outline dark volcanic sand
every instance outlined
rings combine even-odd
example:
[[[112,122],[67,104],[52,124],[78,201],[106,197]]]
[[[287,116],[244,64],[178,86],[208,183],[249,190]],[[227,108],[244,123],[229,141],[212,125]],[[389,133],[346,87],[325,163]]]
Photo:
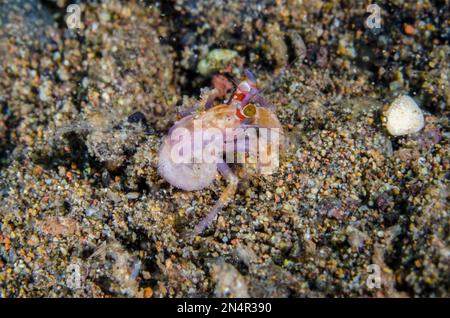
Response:
[[[152,4],[129,1],[82,5],[81,29],[69,31],[63,18],[68,1],[0,1],[0,297],[112,297],[210,297],[214,296],[303,297],[394,297],[450,297],[449,191],[450,11],[449,1],[391,1],[381,4],[382,29],[375,30],[365,27],[367,3],[358,5],[351,1],[227,1],[165,1]],[[219,175],[213,185],[200,191],[186,192],[174,188],[157,174],[158,150],[162,139],[176,119],[177,106],[186,107],[199,99],[201,89],[211,88],[211,78],[217,73],[239,77],[245,65],[253,69],[266,98],[271,101],[290,141],[276,172],[269,176],[256,176],[248,169],[234,167],[241,180],[235,197],[207,231],[190,242],[183,236],[208,213],[227,184]],[[400,137],[390,136],[383,124],[383,110],[400,94],[410,94],[425,113],[425,127],[419,133]],[[238,56],[223,65],[210,60],[211,69],[200,75],[196,67],[215,48],[234,50]],[[366,282],[371,272],[371,264],[380,269],[381,287],[370,289]],[[127,117],[137,111],[144,113],[148,126]],[[294,61],[277,79],[283,67]]]

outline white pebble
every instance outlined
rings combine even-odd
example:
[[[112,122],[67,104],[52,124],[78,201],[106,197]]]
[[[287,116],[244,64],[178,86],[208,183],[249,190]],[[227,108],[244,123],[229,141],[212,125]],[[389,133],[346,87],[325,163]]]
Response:
[[[417,104],[411,97],[407,95],[403,95],[395,99],[393,103],[389,107],[385,114],[387,119],[386,127],[390,134],[396,136],[411,134],[415,133],[421,130],[424,126],[424,116],[422,111]]]

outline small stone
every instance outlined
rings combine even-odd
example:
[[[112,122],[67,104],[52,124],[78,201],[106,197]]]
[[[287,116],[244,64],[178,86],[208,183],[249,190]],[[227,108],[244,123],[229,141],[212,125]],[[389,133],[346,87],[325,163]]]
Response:
[[[142,277],[146,280],[152,279],[150,278],[152,277],[150,272],[146,271],[142,271]]]
[[[394,101],[389,107],[385,114],[387,121],[386,126],[389,133],[394,136],[398,136],[412,134],[417,132],[421,130],[424,126],[424,116],[422,111],[411,97],[407,95],[403,95],[394,100]]]
[[[49,99],[51,94],[51,82],[49,81],[44,81],[38,89],[39,93],[39,98],[42,102],[46,102],[50,100]]]
[[[44,171],[42,167],[43,166],[38,165],[33,168],[33,173],[37,176],[38,176],[42,175],[43,171]]]
[[[59,176],[63,177],[64,175],[65,177],[66,172],[67,172],[65,167],[61,166],[58,166],[58,172]]]
[[[152,288],[148,287],[146,288],[144,288],[144,298],[151,298],[153,296],[153,292]]]
[[[106,23],[110,21],[111,20],[111,16],[109,12],[107,11],[102,11],[99,15],[100,20],[102,23]]]
[[[214,282],[215,280],[215,289],[214,293],[216,297],[227,297],[248,298],[249,296],[247,284],[246,280],[239,271],[230,264],[224,262],[220,262],[216,264],[212,264],[211,271],[211,275]]]
[[[223,67],[228,63],[232,61],[238,54],[237,52],[232,50],[226,49],[214,49],[208,53],[205,59],[201,60],[198,65],[198,72],[203,75],[206,75],[212,72],[220,70]]]
[[[409,24],[404,24],[404,30],[405,34],[409,35],[413,35],[415,32],[415,30],[413,26]]]
[[[86,216],[89,217],[99,217],[101,213],[100,213],[99,209],[93,206],[89,206],[91,207],[88,207],[85,211]]]
[[[127,199],[131,200],[135,200],[139,198],[140,194],[137,192],[129,192],[131,193],[127,193]]]

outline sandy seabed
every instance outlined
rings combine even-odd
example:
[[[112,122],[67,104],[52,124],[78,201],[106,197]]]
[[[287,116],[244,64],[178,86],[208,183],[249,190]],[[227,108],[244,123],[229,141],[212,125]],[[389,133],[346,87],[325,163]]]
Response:
[[[94,1],[80,5],[80,28],[69,29],[65,19],[68,0],[0,0],[0,297],[449,297],[450,283],[449,194],[450,6],[448,1],[380,1],[380,28],[369,28],[367,3],[343,1],[188,1]],[[213,183],[202,190],[187,192],[174,188],[157,173],[159,146],[180,112],[197,104],[201,96],[224,88],[223,99],[231,97],[226,78],[241,78],[245,66],[256,74],[265,99],[272,103],[288,139],[278,170],[270,175],[256,175],[251,167],[236,165],[232,167],[240,182],[235,195],[208,229],[190,241],[184,235],[206,216],[226,187],[226,180],[218,174]],[[425,127],[416,134],[390,136],[385,127],[385,110],[395,97],[404,94],[412,96],[424,113]]]

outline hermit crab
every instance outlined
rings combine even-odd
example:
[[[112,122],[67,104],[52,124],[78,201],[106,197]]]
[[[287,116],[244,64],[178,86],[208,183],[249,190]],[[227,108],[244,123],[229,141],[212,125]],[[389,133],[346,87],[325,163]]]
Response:
[[[239,180],[229,165],[230,163],[247,164],[251,163],[256,165],[258,173],[271,173],[278,165],[278,156],[284,145],[284,136],[282,126],[274,112],[274,107],[262,97],[256,86],[256,78],[249,70],[245,70],[246,79],[237,85],[235,92],[227,103],[214,106],[214,94],[208,97],[204,103],[197,109],[192,111],[175,123],[163,140],[159,153],[158,172],[168,183],[177,188],[187,191],[199,190],[207,187],[212,184],[217,174],[221,173],[227,180],[228,184],[218,200],[205,218],[195,226],[192,235],[198,235],[213,222],[222,209],[234,197]]]

